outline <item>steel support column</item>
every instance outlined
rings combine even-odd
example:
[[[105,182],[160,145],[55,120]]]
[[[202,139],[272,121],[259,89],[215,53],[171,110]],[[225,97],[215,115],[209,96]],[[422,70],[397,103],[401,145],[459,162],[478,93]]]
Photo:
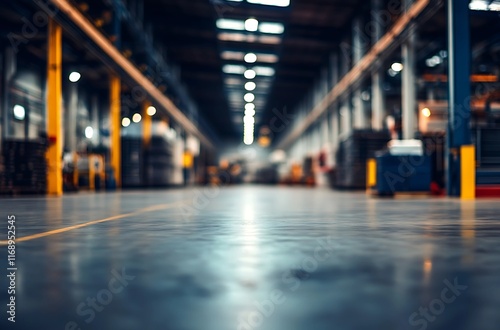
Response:
[[[77,129],[78,125],[77,121],[78,109],[78,83],[70,83],[69,90],[68,101],[68,105],[66,109],[66,121],[64,125],[66,129],[65,130],[65,147],[68,151],[72,152],[76,152],[77,146]]]
[[[413,139],[417,128],[417,117],[416,113],[417,103],[416,96],[417,98],[416,73],[416,27],[415,23],[410,23],[407,33],[408,33],[408,38],[402,46],[403,69],[402,76],[402,130],[403,139]],[[412,0],[405,0],[406,10],[407,12],[411,8]]]
[[[352,132],[352,111],[350,101],[349,99],[346,99],[341,102],[340,112],[341,122],[341,134],[344,136]]]
[[[447,139],[448,145],[447,190],[449,196],[460,196],[464,198],[475,198],[475,181],[476,171],[474,146],[471,145],[470,118],[471,114],[470,97],[471,86],[470,81],[471,65],[469,0],[448,0],[448,29],[449,79],[449,119]]]
[[[121,82],[119,77],[113,74],[110,78],[110,123],[111,145],[111,167],[113,168],[115,180],[117,187],[121,187],[121,132],[120,134],[121,126]]]
[[[48,30],[48,52],[47,57],[48,61],[47,72],[47,131],[50,142],[51,142],[47,152],[47,163],[48,167],[47,180],[47,194],[61,196],[63,192],[62,167],[63,134],[62,119],[62,27],[56,22],[50,19]]]
[[[2,141],[9,136],[10,120],[12,103],[11,105],[8,98],[9,92],[11,81],[15,74],[17,69],[17,62],[16,53],[12,47],[6,48],[4,53],[3,88],[2,94],[3,92],[2,112],[3,110],[2,119]]]
[[[372,95],[371,99],[372,103],[372,129],[377,130],[382,130],[386,111],[385,106],[385,98],[383,84],[384,71],[380,62],[375,62],[375,67],[372,73]],[[376,44],[383,36],[382,16],[383,4],[383,0],[372,0],[372,16],[374,27],[372,38],[372,44]]]
[[[100,130],[99,109],[99,101],[97,96],[93,94],[91,101],[91,124],[94,130],[94,132],[92,140],[95,146],[100,144]]]
[[[367,127],[368,122],[366,116],[365,107],[364,103],[362,99],[362,93],[361,88],[362,84],[360,83],[356,88],[353,94],[352,107],[353,105],[353,124],[354,128],[358,129],[362,129]],[[353,25],[353,66],[359,63],[363,57],[366,51],[365,43],[363,39],[363,29],[362,22],[361,18],[355,18]]]

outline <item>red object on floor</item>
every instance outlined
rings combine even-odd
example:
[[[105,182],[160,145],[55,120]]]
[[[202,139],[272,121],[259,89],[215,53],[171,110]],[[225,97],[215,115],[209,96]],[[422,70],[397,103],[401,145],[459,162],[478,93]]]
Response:
[[[500,198],[500,185],[487,185],[485,186],[477,186],[476,189],[476,197],[479,198]]]

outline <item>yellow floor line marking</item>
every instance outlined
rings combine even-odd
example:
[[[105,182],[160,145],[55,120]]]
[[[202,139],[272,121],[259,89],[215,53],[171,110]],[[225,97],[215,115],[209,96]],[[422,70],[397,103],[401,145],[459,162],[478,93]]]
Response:
[[[191,201],[186,199],[185,201],[181,201],[172,203],[156,205],[145,208],[129,213],[109,217],[104,219],[96,220],[80,224],[62,228],[40,233],[18,238],[14,241],[17,243],[36,239],[66,232],[85,227],[107,222],[114,221],[133,216],[141,214],[155,211],[168,209]],[[0,240],[0,246],[7,245],[9,241],[5,240]]]

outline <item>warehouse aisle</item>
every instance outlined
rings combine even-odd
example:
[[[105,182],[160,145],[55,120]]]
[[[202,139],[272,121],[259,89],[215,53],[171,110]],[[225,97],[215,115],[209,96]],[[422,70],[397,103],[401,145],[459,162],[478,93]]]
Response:
[[[309,329],[320,330],[343,329],[432,329],[493,329],[500,321],[500,248],[498,241],[500,234],[500,205],[494,201],[462,202],[448,199],[376,200],[359,193],[339,193],[330,190],[249,186],[210,189],[157,191],[68,196],[61,198],[25,198],[0,200],[2,214],[16,214],[17,236],[17,295],[16,326],[8,329],[56,329],[185,330]],[[6,249],[2,248],[2,260],[6,260]],[[5,306],[7,300],[2,296],[0,305]],[[2,275],[2,289],[8,285]]]

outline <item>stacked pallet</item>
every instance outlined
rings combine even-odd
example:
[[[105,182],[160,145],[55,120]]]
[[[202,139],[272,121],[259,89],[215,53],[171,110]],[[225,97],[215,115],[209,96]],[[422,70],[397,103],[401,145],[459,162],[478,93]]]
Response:
[[[139,188],[145,186],[144,175],[144,156],[142,143],[142,139],[138,137],[123,137],[121,142],[122,148],[121,154],[122,160],[122,186],[125,188]]]
[[[47,146],[45,142],[18,140],[6,140],[3,144],[2,150],[3,166],[2,175],[0,181],[0,193],[5,194],[45,194],[47,183],[47,173],[46,154]]]
[[[417,135],[417,138],[423,141],[424,150],[424,154],[429,157],[430,157],[432,166],[432,182],[436,183],[440,188],[445,188],[445,176],[446,156],[445,152],[446,142],[446,132],[430,132],[428,133],[422,133]]]
[[[387,144],[391,139],[389,133],[369,130],[355,130],[341,142],[336,154],[336,170],[335,187],[341,189],[366,189],[366,164],[368,159],[375,157],[375,153],[385,148]]]
[[[477,160],[479,167],[477,171],[477,185],[489,185],[493,184],[498,185],[500,184],[500,128],[492,127],[478,128],[476,136],[477,142],[476,140],[478,158]]]
[[[151,140],[147,152],[145,169],[147,185],[151,187],[165,187],[171,184],[173,169],[173,153],[174,155],[173,144],[168,140],[161,136],[154,136]]]

